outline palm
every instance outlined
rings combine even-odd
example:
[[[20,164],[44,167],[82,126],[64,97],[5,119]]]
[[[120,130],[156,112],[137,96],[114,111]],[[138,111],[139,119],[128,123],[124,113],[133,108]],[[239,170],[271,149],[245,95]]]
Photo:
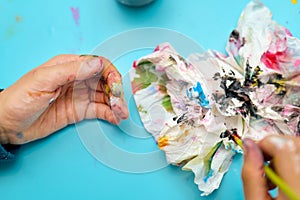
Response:
[[[69,124],[83,120],[85,116],[86,111],[90,103],[88,96],[89,91],[88,88],[83,88],[79,90],[73,90],[71,85],[63,86],[63,93],[35,120],[29,128],[24,131],[30,134],[37,134],[45,136],[62,128]],[[82,93],[79,97],[78,92]],[[74,97],[73,95],[74,92]]]
[[[82,73],[76,76],[71,72],[67,77],[65,72],[56,72],[62,68],[54,69],[42,65],[39,69],[40,76],[35,77],[35,70],[27,74],[3,93],[4,101],[6,110],[5,113],[0,115],[10,119],[10,123],[5,125],[7,132],[13,133],[7,142],[14,143],[23,143],[44,137],[70,124],[87,119],[98,118],[106,120],[114,124],[119,123],[119,118],[125,119],[128,115],[127,107],[122,95],[114,98],[118,98],[118,106],[119,110],[114,109],[114,105],[110,105],[110,98],[112,94],[112,83],[121,82],[121,77],[115,67],[109,61],[104,60],[106,67],[101,73],[93,74],[96,72]],[[54,71],[52,76],[42,72],[47,72],[50,70]],[[63,77],[54,77],[58,74]],[[56,78],[58,82],[52,79]],[[37,80],[32,80],[34,78]]]

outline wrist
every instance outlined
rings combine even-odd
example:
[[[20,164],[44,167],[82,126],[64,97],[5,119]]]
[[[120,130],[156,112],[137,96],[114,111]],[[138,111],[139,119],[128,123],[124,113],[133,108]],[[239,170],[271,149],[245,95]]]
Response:
[[[5,144],[9,143],[8,134],[7,135],[8,131],[5,128],[3,124],[4,120],[3,122],[3,119],[1,119],[2,114],[3,115],[0,111],[0,144]],[[1,96],[3,95],[2,91],[5,89],[0,89],[0,101],[1,102],[2,102],[1,99],[2,99]],[[1,104],[0,105],[4,105],[2,104],[0,103]]]

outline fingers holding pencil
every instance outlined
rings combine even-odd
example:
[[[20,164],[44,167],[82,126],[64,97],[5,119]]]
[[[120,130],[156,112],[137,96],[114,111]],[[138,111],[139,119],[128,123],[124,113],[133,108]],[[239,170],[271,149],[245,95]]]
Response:
[[[294,199],[299,199],[300,195],[300,139],[289,136],[282,136],[272,135],[265,138],[257,144],[249,139],[245,139],[243,142],[245,156],[244,157],[244,162],[242,172],[242,176],[245,193],[245,199],[249,200],[260,199],[272,199],[268,192],[269,186],[264,175],[264,171],[270,170],[273,175],[281,180],[283,180],[284,184],[288,187],[288,193],[281,186],[279,189],[277,200]],[[274,171],[271,168],[264,165],[265,160],[263,155],[269,159],[271,159],[275,170],[277,174],[273,173]]]

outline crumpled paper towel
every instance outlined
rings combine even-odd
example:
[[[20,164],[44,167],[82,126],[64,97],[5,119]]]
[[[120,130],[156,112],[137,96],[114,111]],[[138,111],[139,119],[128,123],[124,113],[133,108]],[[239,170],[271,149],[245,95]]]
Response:
[[[232,158],[235,153],[241,153],[241,149],[231,141],[226,138],[220,138],[221,133],[227,131],[236,131],[242,138],[249,137],[255,140],[259,140],[269,134],[278,134],[299,135],[300,129],[299,117],[300,111],[300,41],[296,38],[284,27],[272,20],[271,12],[260,1],[252,0],[241,14],[237,27],[230,35],[226,48],[228,55],[224,55],[218,52],[210,50],[204,53],[191,55],[186,59],[180,56],[170,44],[166,43],[157,46],[153,53],[141,58],[135,62],[130,74],[134,97],[140,116],[145,128],[153,135],[160,149],[164,150],[168,162],[174,165],[182,166],[182,169],[192,171],[195,175],[195,182],[203,195],[207,195],[218,188],[224,175],[229,169]]]

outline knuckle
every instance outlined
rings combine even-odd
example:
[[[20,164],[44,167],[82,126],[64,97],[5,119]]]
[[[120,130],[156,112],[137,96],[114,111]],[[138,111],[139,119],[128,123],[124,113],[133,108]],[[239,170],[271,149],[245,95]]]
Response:
[[[107,107],[104,111],[104,118],[106,119],[110,119],[110,113],[108,108]]]
[[[300,150],[297,149],[299,149],[298,146],[294,140],[290,139],[289,139],[284,143],[283,148],[287,153],[295,153]]]
[[[62,54],[57,54],[59,55],[54,56],[52,59],[56,60],[64,57],[66,55]]]
[[[29,72],[29,77],[30,75],[33,80],[42,81],[44,78],[44,70],[45,72],[44,68],[36,68],[34,69]]]
[[[288,138],[283,141],[281,145],[279,144],[277,145],[277,149],[282,152],[289,153],[293,153],[297,151],[297,146],[294,140],[293,140],[289,138]]]

